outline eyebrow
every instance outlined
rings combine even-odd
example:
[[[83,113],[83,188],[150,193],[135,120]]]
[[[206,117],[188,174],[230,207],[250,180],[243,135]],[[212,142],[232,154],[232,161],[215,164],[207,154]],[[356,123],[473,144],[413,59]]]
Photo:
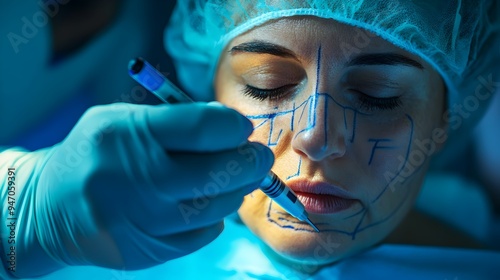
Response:
[[[354,58],[347,63],[347,66],[370,65],[399,65],[410,66],[415,67],[420,69],[424,69],[423,65],[418,62],[417,61],[403,55],[398,54],[394,53],[379,53],[375,54],[368,54],[360,55]]]
[[[424,69],[422,64],[406,56],[394,53],[377,53],[375,54],[365,54],[357,56],[348,62],[346,66],[375,65],[398,65],[411,66],[420,69]],[[257,41],[246,42],[233,47],[229,51],[232,55],[242,53],[251,53],[268,54],[288,58],[297,58],[296,54],[292,51],[284,47],[271,43],[257,40]]]
[[[294,52],[284,47],[271,43],[263,41],[252,41],[250,42],[243,43],[233,47],[229,52],[234,55],[235,54],[248,52],[249,53],[269,54],[282,57],[289,58],[295,58],[297,57]]]

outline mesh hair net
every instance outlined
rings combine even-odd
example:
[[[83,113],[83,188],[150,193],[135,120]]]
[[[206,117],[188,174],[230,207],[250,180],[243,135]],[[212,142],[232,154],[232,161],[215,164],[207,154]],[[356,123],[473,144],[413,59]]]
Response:
[[[447,87],[448,93],[448,110],[442,118],[450,124],[448,145],[443,153],[453,154],[464,142],[458,136],[467,135],[485,110],[493,93],[500,85],[500,26],[499,21],[500,3],[496,0],[312,0],[186,0],[178,3],[166,32],[165,40],[166,48],[175,61],[179,79],[183,87],[197,100],[210,100],[214,98],[213,89],[213,80],[219,56],[228,43],[237,36],[255,27],[274,19],[293,16],[314,16],[333,20],[370,31],[393,44],[419,56],[432,65],[441,75]]]

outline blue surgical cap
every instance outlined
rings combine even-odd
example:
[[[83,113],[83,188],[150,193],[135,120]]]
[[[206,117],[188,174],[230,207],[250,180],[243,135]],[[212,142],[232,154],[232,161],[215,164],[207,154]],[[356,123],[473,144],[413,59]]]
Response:
[[[333,20],[369,31],[395,45],[419,56],[433,66],[441,75],[447,87],[448,110],[443,116],[444,121],[449,122],[449,137],[447,148],[443,153],[453,154],[464,142],[464,135],[468,135],[487,107],[488,102],[500,85],[500,2],[495,0],[319,0],[186,0],[178,3],[165,34],[165,43],[167,50],[174,60],[180,83],[197,100],[212,100],[214,96],[213,80],[219,57],[223,50],[232,39],[253,28],[275,19],[294,16],[313,16]]]

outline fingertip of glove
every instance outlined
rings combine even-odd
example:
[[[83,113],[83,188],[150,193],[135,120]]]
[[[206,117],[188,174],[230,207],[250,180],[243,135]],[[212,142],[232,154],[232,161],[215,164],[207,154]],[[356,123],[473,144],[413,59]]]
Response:
[[[231,109],[232,110],[237,114],[238,114],[240,126],[241,127],[244,134],[243,138],[248,138],[253,132],[254,128],[252,122],[246,117],[238,112],[237,110]],[[209,106],[217,108],[230,108],[225,105],[217,101],[213,101],[206,104]]]
[[[218,107],[226,107],[225,105],[217,101],[210,101],[212,102],[208,102],[207,105],[207,106]]]
[[[263,152],[263,161],[264,161],[263,165],[264,165],[266,170],[270,170],[272,167],[274,163],[275,158],[273,152],[266,146],[265,145],[262,154]]]
[[[242,115],[241,116],[241,125],[242,125],[245,137],[246,138],[248,138],[253,132],[254,128],[252,123],[249,119]]]
[[[253,146],[253,149],[255,149],[257,157],[255,160],[256,166],[258,167],[259,173],[266,174],[270,170],[274,163],[274,155],[272,151],[266,146],[260,143],[254,142],[248,143]]]

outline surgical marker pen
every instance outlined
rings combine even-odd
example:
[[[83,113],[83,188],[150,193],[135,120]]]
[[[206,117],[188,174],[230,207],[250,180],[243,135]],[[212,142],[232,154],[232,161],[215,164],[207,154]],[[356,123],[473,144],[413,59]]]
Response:
[[[129,72],[130,76],[147,89],[156,95],[163,102],[172,104],[193,102],[193,100],[173,84],[144,59],[137,58],[130,61],[129,66]],[[315,231],[319,232],[319,229],[308,219],[308,214],[303,205],[292,190],[271,171],[269,173],[261,183],[259,187],[267,196],[280,205],[283,209],[296,218],[309,224]]]

